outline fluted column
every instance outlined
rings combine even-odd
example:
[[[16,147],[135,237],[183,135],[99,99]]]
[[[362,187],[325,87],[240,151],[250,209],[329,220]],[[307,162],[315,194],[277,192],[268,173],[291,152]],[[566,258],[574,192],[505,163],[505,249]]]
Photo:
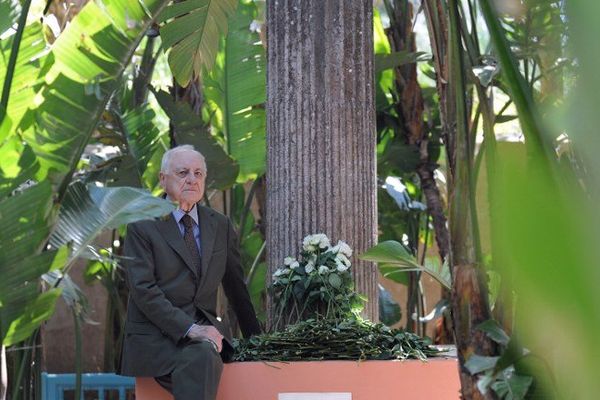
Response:
[[[298,254],[303,236],[313,233],[326,233],[332,241],[344,240],[359,254],[375,244],[377,235],[376,168],[376,138],[374,105],[372,0],[267,0],[268,71],[267,96],[267,256],[270,276],[285,256]],[[354,275],[358,291],[369,297],[364,314],[372,320],[378,319],[377,272],[374,264],[361,262],[353,256]]]

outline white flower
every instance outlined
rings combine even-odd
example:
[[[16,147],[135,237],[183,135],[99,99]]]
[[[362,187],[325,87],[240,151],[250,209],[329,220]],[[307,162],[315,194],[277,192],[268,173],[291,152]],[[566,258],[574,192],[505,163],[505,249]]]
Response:
[[[303,240],[303,244],[302,246],[305,251],[311,252],[316,250],[315,246],[311,243],[312,239],[312,236],[308,235],[310,236],[306,236]]]
[[[292,264],[295,260],[295,258],[291,257],[285,257],[284,261],[284,265],[288,266]]]
[[[337,271],[342,272],[343,272],[349,269],[349,265],[347,265],[342,261],[338,258],[334,261],[336,262],[336,267]]]
[[[290,274],[292,271],[291,269],[287,268],[278,268],[273,274],[273,279],[277,278],[281,276]]]
[[[330,252],[335,253],[339,252],[339,248],[336,244],[336,246],[330,247],[327,251],[326,249],[326,253]]]
[[[320,238],[319,239],[319,246],[321,249],[325,249],[329,247],[331,245],[329,240],[326,235],[322,234]]]
[[[318,273],[322,275],[329,273],[329,268],[327,266],[323,265],[321,265],[318,270]]]
[[[342,272],[343,272],[347,271],[349,267],[342,264],[338,264],[337,267],[337,271]]]
[[[321,234],[315,234],[306,236],[303,240],[303,249],[307,251],[314,251],[318,248],[324,249],[330,246],[330,242],[325,234],[319,233]]]
[[[299,265],[300,265],[298,261],[294,260],[290,265],[291,270],[292,269],[295,269],[299,267]]]
[[[305,267],[305,272],[308,274],[314,271],[315,267],[313,263],[309,262],[308,262]]]
[[[351,263],[349,259],[342,253],[338,253],[336,256],[336,264],[338,261],[344,264],[345,266],[350,267]]]
[[[344,255],[349,258],[351,257],[353,252],[351,247],[346,243],[342,241],[338,241],[337,245],[335,247],[339,248],[338,249],[338,252],[343,254]]]

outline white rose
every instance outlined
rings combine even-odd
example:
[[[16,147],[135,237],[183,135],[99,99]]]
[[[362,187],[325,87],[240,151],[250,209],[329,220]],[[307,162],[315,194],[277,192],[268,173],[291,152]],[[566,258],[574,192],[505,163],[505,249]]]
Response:
[[[338,266],[336,267],[337,271],[342,272],[347,271],[349,267],[341,263],[336,265]]]
[[[318,272],[319,274],[323,275],[329,273],[329,270],[327,266],[322,265],[322,266],[319,267]]]
[[[276,278],[284,274],[284,270],[280,268],[278,268],[273,274],[273,278]]]
[[[305,268],[305,272],[308,274],[315,270],[313,263],[310,262],[306,264]]]
[[[339,252],[339,248],[336,244],[336,246],[330,247],[327,251],[326,249],[326,253],[330,252],[334,253],[338,253]]]
[[[348,270],[349,266],[344,263],[339,259],[337,259],[335,260],[336,264],[336,267],[337,271],[342,272]]]
[[[295,258],[291,257],[285,257],[284,261],[284,265],[289,266],[291,264],[295,261]]]
[[[339,261],[345,265],[349,267],[351,264],[350,260],[342,253],[338,253],[336,256],[336,263]]]
[[[323,234],[321,234],[321,235],[319,238],[319,246],[322,250],[323,249],[330,247],[330,242],[327,236]]]
[[[302,246],[305,251],[313,251],[315,250],[314,247],[311,242],[312,242],[312,236],[310,235],[308,236],[306,236],[303,240],[303,244]]]
[[[291,270],[292,269],[295,269],[299,267],[299,262],[294,260],[290,265]]]
[[[342,241],[338,241],[337,245],[335,246],[338,248],[338,252],[342,253],[343,254],[347,257],[351,257],[353,252],[350,246],[346,243]]]

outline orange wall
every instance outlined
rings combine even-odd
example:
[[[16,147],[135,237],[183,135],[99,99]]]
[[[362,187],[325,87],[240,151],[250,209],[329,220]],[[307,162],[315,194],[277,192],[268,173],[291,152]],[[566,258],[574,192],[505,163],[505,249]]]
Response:
[[[281,363],[250,362],[226,364],[216,400],[277,400],[279,393],[312,393],[343,392],[352,394],[352,400],[395,400],[402,398],[413,400],[452,400],[459,399],[460,386],[456,359],[437,358],[424,362],[416,360],[398,361],[328,361]],[[172,400],[172,397],[151,378],[138,378],[136,385],[136,400]]]

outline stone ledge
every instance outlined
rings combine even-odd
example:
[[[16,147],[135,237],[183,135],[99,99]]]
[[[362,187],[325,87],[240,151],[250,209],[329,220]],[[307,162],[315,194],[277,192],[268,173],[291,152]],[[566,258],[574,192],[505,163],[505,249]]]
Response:
[[[460,385],[457,360],[453,358],[432,358],[425,362],[416,360],[396,361],[314,361],[285,363],[281,362],[241,362],[226,364],[216,400],[277,400],[280,393],[317,393],[340,392],[352,394],[352,400],[395,400],[402,398],[413,400],[459,400]],[[136,378],[136,400],[172,400],[171,396],[155,382],[153,378]]]

